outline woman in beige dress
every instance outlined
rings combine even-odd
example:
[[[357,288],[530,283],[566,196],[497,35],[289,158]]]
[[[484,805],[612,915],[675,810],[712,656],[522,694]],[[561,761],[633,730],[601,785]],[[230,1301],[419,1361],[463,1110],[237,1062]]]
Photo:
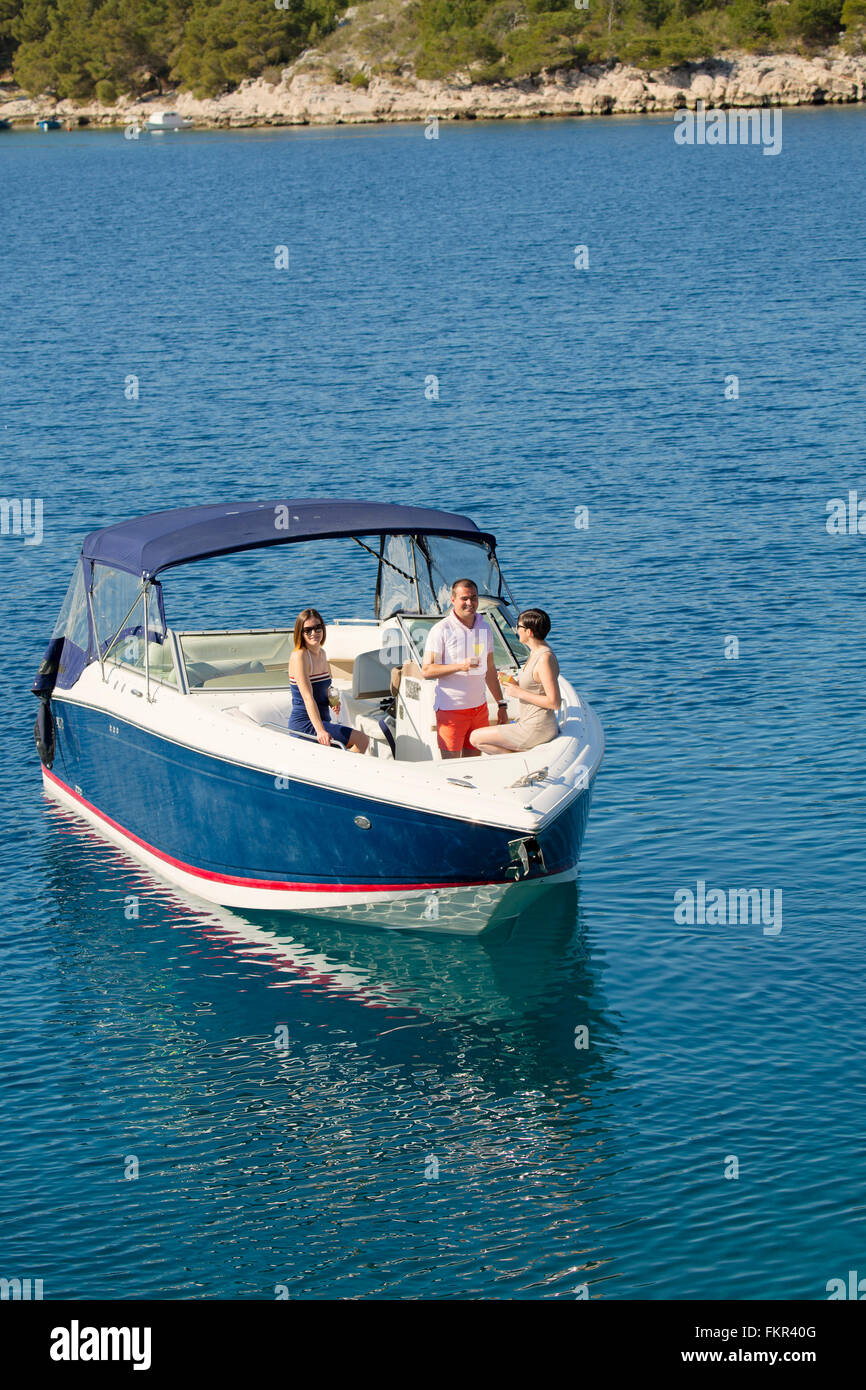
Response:
[[[559,666],[556,656],[544,640],[550,631],[551,623],[547,613],[539,609],[528,609],[520,614],[516,625],[519,639],[529,648],[529,656],[516,681],[509,672],[499,672],[503,692],[520,701],[520,713],[514,722],[474,730],[469,737],[472,745],[482,753],[496,754],[523,751],[553,739],[558,733],[556,716],[561,700],[558,684]]]

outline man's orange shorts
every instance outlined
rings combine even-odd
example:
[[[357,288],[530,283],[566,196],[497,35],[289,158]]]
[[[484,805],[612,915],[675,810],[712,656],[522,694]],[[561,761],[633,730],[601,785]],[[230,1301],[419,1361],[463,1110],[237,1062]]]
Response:
[[[486,704],[468,709],[436,709],[437,735],[438,746],[442,752],[461,752],[465,749],[475,752],[469,741],[469,735],[475,728],[486,728],[489,724],[488,708]]]

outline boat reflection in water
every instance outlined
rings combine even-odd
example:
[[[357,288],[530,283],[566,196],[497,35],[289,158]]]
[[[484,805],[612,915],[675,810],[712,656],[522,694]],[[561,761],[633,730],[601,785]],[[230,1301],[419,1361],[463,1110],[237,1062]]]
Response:
[[[278,1005],[277,1012],[327,1013],[330,999],[352,1003],[354,1025],[360,1024],[365,1010],[376,1009],[376,1018],[360,1032],[383,1035],[387,1028],[411,1023],[432,1026],[459,1021],[473,1028],[497,1020],[531,1022],[530,1034],[560,1043],[573,1070],[575,1058],[575,1028],[599,1021],[598,990],[580,927],[578,886],[573,882],[539,887],[539,895],[517,915],[502,919],[479,938],[436,932],[365,929],[306,914],[243,913],[208,904],[167,885],[84,825],[77,816],[49,802],[47,806],[47,851],[60,916],[72,931],[86,933],[91,966],[103,956],[113,976],[129,975],[126,984],[114,983],[131,997],[154,989],[154,978],[134,978],[155,950],[150,970],[169,972],[181,951],[185,969],[176,976],[180,1007],[185,988],[197,977],[232,1020],[232,1030],[262,1032],[275,1008],[272,1000],[265,1008],[263,991],[294,990],[294,1003]],[[587,1053],[582,1070],[593,1069],[598,1060]],[[452,1052],[452,1034],[442,1056]],[[94,938],[104,938],[100,952]]]
[[[47,1014],[64,1022],[63,1063],[44,1111],[54,1146],[58,1112],[78,1141],[123,1154],[147,1153],[149,1184],[137,1229],[160,1257],[152,1268],[126,1256],[107,1271],[127,1296],[272,1296],[275,1283],[288,1282],[291,1297],[565,1296],[616,1287],[619,1275],[607,1220],[611,1181],[627,1162],[628,1136],[611,1112],[611,1098],[626,1084],[614,1075],[620,1055],[618,1026],[604,1002],[597,946],[591,957],[583,935],[578,891],[569,883],[491,932],[475,937],[343,925],[297,913],[255,918],[182,896],[88,829],[76,816],[50,804],[44,822],[49,908],[33,914],[33,949],[42,961]],[[206,1234],[207,1251],[190,1251],[175,1235],[192,1227]],[[111,1219],[124,1224],[130,1197],[123,1187]],[[56,1201],[69,1191],[69,1164],[65,1152]],[[91,1077],[95,1083],[70,1093],[70,1076]],[[576,1047],[576,1028],[589,1028],[590,1046]],[[94,1210],[106,1211],[102,1171]]]

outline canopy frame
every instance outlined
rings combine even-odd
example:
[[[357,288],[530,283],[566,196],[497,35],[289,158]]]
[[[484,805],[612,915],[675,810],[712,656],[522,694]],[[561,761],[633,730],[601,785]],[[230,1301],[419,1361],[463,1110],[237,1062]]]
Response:
[[[343,539],[353,541],[377,560],[374,617],[379,622],[414,605],[418,615],[443,614],[448,601],[449,576],[474,574],[480,591],[516,614],[518,608],[498,561],[495,535],[481,531],[471,519],[460,514],[394,504],[311,498],[296,501],[228,503],[155,512],[89,533],[82,544],[79,560],[46,655],[33,686],[34,694],[49,698],[56,684],[68,689],[88,664],[98,659],[102,681],[107,681],[106,664],[140,603],[143,611],[145,697],[151,700],[149,639],[152,591],[156,601],[154,631],[163,642],[170,631],[166,622],[162,585],[156,577],[163,570],[204,559],[282,544]],[[457,553],[444,565],[449,542],[478,548],[485,557],[483,564],[459,562]],[[98,566],[100,575],[115,575],[118,586],[113,608],[96,579]],[[171,645],[181,690],[186,683],[177,645]],[[103,640],[97,622],[104,624],[110,628]],[[125,616],[117,623],[125,602]]]
[[[82,545],[82,559],[152,580],[163,570],[198,560],[281,544],[346,537],[426,534],[480,542],[495,552],[495,536],[481,531],[471,519],[460,514],[396,504],[340,499],[305,498],[293,501],[243,502],[215,504],[151,513],[88,533]]]

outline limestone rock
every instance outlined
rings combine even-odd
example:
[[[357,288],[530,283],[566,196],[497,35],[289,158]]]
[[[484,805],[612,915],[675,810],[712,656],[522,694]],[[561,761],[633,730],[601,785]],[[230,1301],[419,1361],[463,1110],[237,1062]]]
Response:
[[[310,50],[283,72],[283,79],[276,87],[261,79],[247,81],[234,91],[209,100],[196,100],[191,94],[165,92],[150,101],[122,99],[112,106],[24,97],[16,88],[0,87],[0,116],[32,124],[34,118],[87,116],[97,124],[144,123],[155,99],[199,125],[224,126],[363,123],[382,121],[422,121],[433,114],[441,119],[491,118],[663,112],[703,102],[706,107],[792,106],[866,100],[866,55],[846,55],[837,50],[821,56],[724,54],[714,59],[651,72],[620,63],[565,70],[519,81],[474,86],[461,76],[445,81],[426,81],[410,76],[372,76],[367,87],[333,82]]]

